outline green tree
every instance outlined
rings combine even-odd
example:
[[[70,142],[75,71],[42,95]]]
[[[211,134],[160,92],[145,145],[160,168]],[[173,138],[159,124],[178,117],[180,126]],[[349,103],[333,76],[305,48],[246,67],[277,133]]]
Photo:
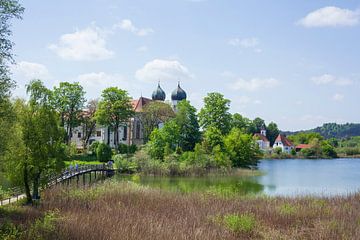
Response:
[[[250,128],[249,132],[252,134],[259,133],[261,130],[262,126],[265,126],[266,129],[265,121],[262,119],[258,117],[253,120],[251,126],[250,124]]]
[[[159,126],[160,123],[164,123],[175,116],[175,114],[170,105],[166,103],[158,101],[154,101],[149,103],[143,108],[143,111],[139,114],[141,123],[143,127],[144,133],[144,142],[146,143],[149,139],[149,137],[152,131]]]
[[[112,152],[111,147],[104,143],[99,143],[96,150],[96,154],[98,161],[102,162],[106,162],[110,160],[111,160],[112,154]]]
[[[224,98],[222,94],[214,92],[215,93],[209,93],[204,99],[204,107],[200,110],[199,117],[199,122],[201,127],[206,130],[210,127],[214,127],[220,130],[223,135],[228,133],[231,128],[231,122],[232,118],[229,112],[230,100]]]
[[[237,128],[242,130],[242,131],[246,133],[251,133],[249,132],[252,122],[251,120],[247,118],[242,116],[241,114],[237,113],[236,113],[232,115],[232,125],[231,123],[232,128]]]
[[[267,127],[266,129],[267,137],[270,142],[270,146],[272,146],[273,145],[275,141],[277,136],[278,136],[280,132],[276,123],[272,122],[270,122]]]
[[[98,101],[96,100],[90,100],[87,105],[85,110],[81,115],[80,113],[80,118],[82,129],[82,133],[83,133],[82,137],[83,149],[86,149],[88,145],[90,138],[94,133],[96,129],[96,120],[95,115],[98,105]]]
[[[179,127],[174,120],[170,120],[164,124],[163,128],[159,129],[154,129],[150,136],[150,139],[148,143],[149,152],[152,158],[155,159],[163,160],[165,151],[165,149],[167,153],[173,152],[179,146],[180,134],[180,129]]]
[[[223,142],[223,135],[222,135],[220,130],[214,127],[210,127],[204,132],[203,137],[203,142],[202,142],[204,149],[208,152],[206,153],[211,153],[216,146],[218,146],[223,150],[224,143]]]
[[[119,142],[119,136],[118,132],[121,125],[126,124],[129,120],[134,114],[133,108],[132,106],[130,97],[128,95],[127,91],[120,89],[116,87],[110,87],[102,91],[102,97],[98,105],[98,109],[95,115],[98,123],[107,126],[111,127],[114,132],[114,142],[116,151],[117,151]]]
[[[20,19],[25,9],[19,4],[17,0],[1,0],[0,3],[0,104],[1,104],[9,97],[10,93],[10,89],[14,86],[14,82],[10,79],[9,74],[9,70],[8,65],[13,62],[12,48],[14,44],[10,39],[12,32],[10,29],[11,25],[10,21],[14,18]],[[0,106],[0,110],[2,106]]]
[[[200,142],[201,134],[200,136],[199,125],[196,113],[196,108],[191,105],[189,101],[183,100],[177,104],[177,111],[175,119],[176,124],[180,127],[180,134],[179,145],[183,151],[192,151],[194,148],[196,143]]]
[[[66,134],[65,143],[69,144],[71,139],[72,133],[74,128],[79,125],[80,121],[79,116],[84,107],[85,99],[85,92],[82,87],[79,83],[75,83],[61,82],[59,87],[54,87],[53,98],[53,102],[56,109],[59,112],[61,120],[61,126],[66,128]]]
[[[11,175],[15,174],[18,178],[21,176],[28,202],[39,197],[39,186],[47,182],[47,176],[54,171],[59,170],[63,167],[64,151],[64,147],[62,144],[63,129],[59,126],[58,117],[55,110],[50,103],[51,91],[45,87],[40,80],[33,80],[27,87],[27,93],[31,96],[28,103],[20,100],[16,102],[17,126],[14,137],[18,138],[17,140],[7,153],[8,158],[7,165],[8,173]],[[32,184],[33,190],[31,195],[30,188]]]
[[[301,132],[296,134],[288,136],[288,138],[294,145],[303,144],[309,144],[313,141],[311,140],[317,139],[317,141],[322,141],[323,139],[323,138],[319,133],[311,132],[307,133],[305,132]]]
[[[245,168],[256,167],[261,157],[261,153],[258,146],[250,134],[246,134],[242,133],[240,129],[233,128],[230,133],[226,136],[224,140],[224,144],[226,151],[230,157],[230,161],[231,160],[234,167],[240,167]]]

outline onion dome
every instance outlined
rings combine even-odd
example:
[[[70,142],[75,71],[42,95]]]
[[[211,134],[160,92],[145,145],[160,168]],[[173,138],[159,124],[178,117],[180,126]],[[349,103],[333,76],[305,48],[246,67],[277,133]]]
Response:
[[[160,83],[158,83],[158,86],[156,90],[154,90],[154,92],[152,94],[152,100],[164,101],[166,97],[166,95],[162,88],[160,87]]]
[[[185,91],[180,87],[180,83],[178,83],[178,85],[176,89],[172,92],[171,96],[171,100],[176,101],[180,101],[186,99],[187,96]]]

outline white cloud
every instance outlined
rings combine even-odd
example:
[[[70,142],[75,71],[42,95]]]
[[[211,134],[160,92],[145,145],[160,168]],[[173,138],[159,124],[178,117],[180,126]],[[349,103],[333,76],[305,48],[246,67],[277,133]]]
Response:
[[[114,25],[114,29],[119,28],[123,30],[131,32],[139,36],[145,36],[150,34],[154,32],[155,31],[151,28],[139,28],[134,25],[131,20],[127,19],[123,19],[120,23]]]
[[[239,78],[233,83],[229,86],[232,89],[236,90],[255,91],[257,90],[271,88],[279,85],[280,81],[274,78],[262,78],[264,79],[258,78],[254,78],[250,80],[245,80],[241,78]]]
[[[187,68],[178,61],[174,60],[155,59],[145,64],[141,69],[136,71],[135,76],[138,80],[149,82],[155,82],[159,80],[164,81],[177,81],[181,80],[182,81],[192,79],[193,77]]]
[[[315,84],[319,85],[323,85],[332,84],[340,86],[345,86],[353,84],[353,81],[349,79],[341,77],[337,77],[333,75],[329,74],[322,74],[324,75],[316,76],[312,77],[311,79]]]
[[[336,101],[342,101],[344,99],[344,95],[337,93],[335,95],[334,93],[333,100]]]
[[[53,44],[49,45],[49,49],[53,51],[63,59],[79,61],[85,60],[88,61],[110,59],[115,53],[106,48],[106,32],[97,27],[92,26],[82,30],[78,30],[72,33],[65,34],[61,36],[57,44]]]
[[[332,6],[328,6],[309,13],[304,18],[300,19],[297,23],[305,27],[326,27],[349,26],[354,26],[358,24],[360,19],[360,13],[358,10],[354,11],[348,9],[344,9]]]
[[[22,61],[16,64],[11,66],[11,71],[15,76],[17,78],[24,78],[28,81],[29,80],[36,79],[40,79],[45,80],[43,79],[48,79],[50,75],[48,70],[46,66],[42,64],[32,62]]]
[[[244,39],[236,38],[230,39],[228,42],[228,44],[233,46],[243,48],[252,49],[256,52],[259,53],[263,50],[258,47],[260,43],[258,39],[254,37],[250,37],[252,38],[242,38]]]
[[[103,90],[108,87],[118,87],[122,89],[128,89],[130,88],[130,84],[128,82],[125,77],[119,74],[108,74],[104,72],[93,72],[91,73],[87,73],[79,75],[76,79],[84,88],[84,89],[87,93],[88,98],[99,98],[101,94],[102,90]]]

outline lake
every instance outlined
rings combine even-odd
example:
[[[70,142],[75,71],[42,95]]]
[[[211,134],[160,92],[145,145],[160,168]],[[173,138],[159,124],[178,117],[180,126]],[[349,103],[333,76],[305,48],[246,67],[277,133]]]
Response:
[[[316,160],[296,159],[268,160],[262,160],[259,165],[259,168],[264,174],[260,176],[244,176],[246,177],[232,176],[190,177],[168,177],[130,176],[126,177],[122,176],[117,176],[123,179],[134,181],[146,186],[174,191],[187,192],[213,192],[227,195],[232,194],[244,195],[249,194],[264,194],[272,196],[302,196],[306,195],[325,196],[330,196],[345,195],[360,191],[360,159],[338,158],[340,159],[320,159]]]

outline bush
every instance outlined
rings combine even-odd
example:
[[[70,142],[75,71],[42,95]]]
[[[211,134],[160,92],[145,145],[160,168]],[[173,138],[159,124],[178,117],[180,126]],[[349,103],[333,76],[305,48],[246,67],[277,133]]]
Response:
[[[253,231],[255,227],[256,223],[256,220],[253,214],[240,214],[242,215],[235,214],[231,214],[229,215],[225,215],[223,219],[225,226],[232,231],[236,233],[249,233]]]
[[[128,152],[129,154],[133,154],[138,150],[137,145],[133,144],[129,146],[128,147]]]
[[[126,144],[120,143],[118,146],[118,153],[121,154],[127,154],[128,152],[128,146]]]
[[[98,161],[102,162],[106,162],[110,160],[111,160],[112,154],[112,152],[111,147],[104,143],[100,143],[97,148],[96,151],[96,153]]]
[[[90,150],[92,155],[96,155],[97,151],[97,147],[99,146],[100,142],[98,141],[93,142],[90,146],[89,149]]]
[[[137,172],[138,168],[138,166],[136,162],[132,161],[132,159],[126,158],[122,155],[120,154],[113,156],[113,159],[115,163],[116,168],[121,172],[126,173],[133,173]]]

